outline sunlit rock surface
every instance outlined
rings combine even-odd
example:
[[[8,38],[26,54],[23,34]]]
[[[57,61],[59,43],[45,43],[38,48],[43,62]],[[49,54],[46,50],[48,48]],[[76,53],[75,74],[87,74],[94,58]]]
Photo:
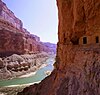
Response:
[[[32,85],[29,87],[25,88],[22,92],[18,93],[18,95],[100,95],[100,48],[100,43],[97,43],[96,39],[95,38],[97,32],[97,35],[100,31],[100,0],[57,0],[58,12],[59,20],[59,24],[58,29],[59,27],[58,33],[59,41],[57,47],[57,52],[56,63],[54,64],[55,68],[55,70],[51,73],[52,74],[41,82],[42,83]],[[91,42],[91,44],[87,44],[90,43],[89,40],[83,41],[81,45],[80,44],[80,38],[84,36],[94,40],[90,40]]]
[[[16,54],[23,54],[28,53],[39,52],[43,51],[47,52],[51,52],[55,53],[56,52],[45,45],[45,44],[40,41],[40,37],[37,36],[33,34],[30,34],[30,32],[24,28],[23,29],[23,24],[21,20],[17,18],[11,10],[7,8],[6,4],[4,3],[0,0],[0,57],[4,57],[9,56],[15,53]],[[50,45],[52,45],[51,43]]]

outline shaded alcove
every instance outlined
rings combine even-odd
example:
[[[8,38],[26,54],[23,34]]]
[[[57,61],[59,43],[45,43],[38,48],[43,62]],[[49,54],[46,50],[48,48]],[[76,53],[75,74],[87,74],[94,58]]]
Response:
[[[0,52],[0,56],[1,58],[10,56],[14,54],[18,54],[19,55],[23,53],[19,53],[14,51],[6,51],[4,52]]]
[[[71,39],[72,44],[75,45],[79,45],[79,39],[76,35],[75,37]]]

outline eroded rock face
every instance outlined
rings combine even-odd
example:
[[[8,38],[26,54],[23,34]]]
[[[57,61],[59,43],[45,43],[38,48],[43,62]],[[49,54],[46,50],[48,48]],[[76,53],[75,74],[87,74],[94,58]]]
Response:
[[[53,52],[56,54],[56,50],[57,46],[56,44],[51,44],[53,43],[45,42],[47,43],[43,43],[46,47],[50,48],[52,51]]]
[[[46,59],[47,60],[50,58],[54,58],[54,56],[50,54],[49,56],[49,54],[45,52],[40,52],[42,53],[28,54],[20,55],[14,54],[8,57],[4,58],[0,58],[0,80],[7,79],[16,78],[20,76],[22,77],[22,75],[25,75],[27,73],[34,72],[38,70],[39,68],[40,70],[40,67],[46,63]]]
[[[97,32],[100,32],[100,0],[57,0],[58,11],[59,19],[59,32],[58,30],[59,41],[57,47],[57,54],[55,66],[55,69],[50,76],[43,80],[40,84],[36,84],[26,88],[21,92],[17,94],[19,95],[99,95],[100,93],[100,52],[99,45],[95,44],[87,45],[81,45],[81,46],[76,43],[79,38],[85,35],[92,35]]]
[[[0,52],[1,56],[7,55],[6,56],[10,55],[14,53],[19,53],[20,54],[24,52],[24,40],[22,39],[23,35],[20,33],[15,33],[5,30],[0,30]]]
[[[31,53],[44,51],[47,52],[52,52],[52,49],[49,48],[42,43],[40,41],[40,37],[37,36],[33,34],[30,34],[29,30],[28,32],[27,29],[23,28],[23,24],[21,20],[17,18],[11,10],[7,8],[6,4],[4,3],[0,0],[0,57],[4,57],[9,56],[13,54],[18,54]]]

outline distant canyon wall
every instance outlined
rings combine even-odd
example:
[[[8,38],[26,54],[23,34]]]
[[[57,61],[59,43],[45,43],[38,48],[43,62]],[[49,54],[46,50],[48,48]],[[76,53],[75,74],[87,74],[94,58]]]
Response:
[[[22,30],[23,26],[23,24],[21,20],[16,17],[15,16],[13,12],[7,8],[6,4],[4,3],[0,0],[0,19],[4,20],[8,22],[14,26],[16,28],[20,30]]]
[[[7,8],[6,4],[4,3],[0,0],[0,57],[5,57],[15,53],[18,54],[30,53],[35,52],[39,52],[43,51],[48,52],[54,52],[54,50],[52,50],[48,47],[44,45],[44,43],[40,41],[40,37],[37,36],[33,34],[30,34],[29,30],[28,32],[27,29],[23,28],[23,24],[21,20],[17,18],[11,10]]]

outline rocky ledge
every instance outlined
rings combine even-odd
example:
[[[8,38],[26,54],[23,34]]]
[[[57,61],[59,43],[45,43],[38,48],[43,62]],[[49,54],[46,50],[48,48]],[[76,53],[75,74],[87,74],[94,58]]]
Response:
[[[42,53],[28,54],[20,55],[14,54],[8,57],[4,58],[0,58],[0,80],[3,79],[9,79],[18,77],[22,75],[25,75],[27,73],[34,72],[40,68],[44,63],[45,65],[46,60],[51,56],[52,56],[52,55],[45,52],[40,52]]]

